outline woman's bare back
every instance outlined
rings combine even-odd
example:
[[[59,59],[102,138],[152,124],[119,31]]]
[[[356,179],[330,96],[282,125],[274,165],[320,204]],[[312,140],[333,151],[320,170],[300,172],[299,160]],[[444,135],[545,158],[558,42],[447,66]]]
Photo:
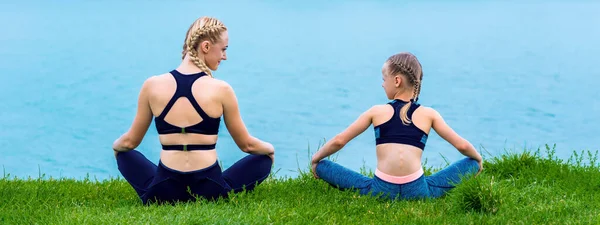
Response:
[[[209,166],[215,163],[217,156],[216,150],[191,151],[169,151],[165,150],[161,151],[161,162],[170,168],[182,171],[191,171],[201,169]],[[219,94],[222,81],[211,78],[206,75],[197,79],[192,86],[192,93],[195,100],[202,109],[209,117],[218,118],[223,115],[223,109]],[[151,110],[154,117],[158,117],[163,111],[170,100],[174,97],[177,87],[176,81],[171,73],[164,74],[152,77],[148,99]],[[185,97],[180,97],[175,102],[172,107],[166,114],[164,120],[170,124],[180,127],[185,127],[197,124],[208,118],[203,118],[194,108],[191,103],[192,99],[188,99]],[[176,133],[172,134],[163,134],[158,136],[162,145],[176,145],[213,144],[217,142],[217,135],[212,135],[189,133]]]

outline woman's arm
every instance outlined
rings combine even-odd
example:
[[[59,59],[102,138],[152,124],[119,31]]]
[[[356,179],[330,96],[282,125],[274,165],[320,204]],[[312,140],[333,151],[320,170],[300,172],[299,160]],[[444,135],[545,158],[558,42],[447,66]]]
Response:
[[[233,89],[229,84],[223,82],[222,95],[223,115],[225,124],[234,141],[240,149],[244,152],[252,154],[270,155],[274,154],[274,148],[272,144],[263,141],[250,135],[240,115],[237,98]]]
[[[149,127],[151,123],[153,115],[150,108],[149,101],[149,93],[151,82],[154,80],[152,76],[144,82],[140,91],[138,99],[138,103],[137,112],[133,122],[129,130],[113,142],[113,150],[123,152],[132,150],[139,146]]]

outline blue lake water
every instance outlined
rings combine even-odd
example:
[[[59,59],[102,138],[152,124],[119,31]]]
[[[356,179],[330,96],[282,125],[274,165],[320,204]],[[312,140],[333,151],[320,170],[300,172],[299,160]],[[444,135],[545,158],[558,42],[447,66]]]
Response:
[[[87,175],[101,179],[119,176],[111,147],[113,141],[129,128],[135,114],[138,91],[146,77],[170,71],[178,65],[185,33],[190,24],[201,15],[217,16],[228,26],[230,38],[228,56],[214,76],[231,83],[237,94],[243,118],[251,134],[274,144],[277,152],[275,170],[279,169],[278,175],[296,176],[298,166],[306,170],[309,158],[308,147],[314,152],[321,140],[330,138],[344,129],[369,107],[387,101],[381,85],[380,69],[387,56],[409,50],[419,58],[424,68],[424,78],[420,103],[437,109],[454,129],[478,148],[493,155],[551,144],[557,144],[557,156],[567,159],[574,150],[600,150],[600,103],[597,89],[600,84],[599,52],[600,28],[600,1],[362,1],[297,1],[293,3],[277,1],[67,1],[29,1],[25,0],[0,3],[0,140],[0,162],[6,173],[20,177],[37,177],[40,171],[48,176],[82,178]],[[370,128],[339,152],[337,161],[353,169],[375,168],[374,131]],[[433,132],[424,153],[429,166],[444,166],[442,155],[452,162],[463,156]],[[227,167],[244,155],[235,145],[223,125],[217,151],[223,166]],[[153,124],[138,150],[157,163],[161,147]]]

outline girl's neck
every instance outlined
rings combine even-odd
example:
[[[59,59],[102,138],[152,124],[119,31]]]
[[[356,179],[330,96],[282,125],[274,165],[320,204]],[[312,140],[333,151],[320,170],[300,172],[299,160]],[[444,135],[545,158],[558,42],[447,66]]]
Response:
[[[413,98],[413,90],[405,90],[403,91],[399,91],[394,95],[394,99],[398,99],[403,101],[408,102]]]

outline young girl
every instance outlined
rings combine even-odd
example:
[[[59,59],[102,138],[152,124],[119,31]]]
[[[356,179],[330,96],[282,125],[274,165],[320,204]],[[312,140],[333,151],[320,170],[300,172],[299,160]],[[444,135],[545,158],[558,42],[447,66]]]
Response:
[[[382,72],[383,82],[382,86],[388,98],[393,101],[383,105],[375,105],[365,112],[345,130],[326,143],[312,158],[312,171],[315,177],[323,179],[330,184],[342,189],[354,188],[359,190],[361,194],[382,195],[390,199],[403,199],[436,198],[442,196],[460,182],[462,177],[470,175],[478,175],[482,170],[482,158],[471,143],[461,137],[447,125],[440,114],[434,109],[417,104],[423,74],[421,64],[413,54],[405,52],[390,56],[383,65]],[[377,167],[374,178],[369,178],[333,162],[324,159],[342,148],[351,140],[366,130],[373,123],[376,141]],[[444,139],[454,146],[457,150],[467,157],[430,176],[424,176],[421,161],[422,154],[431,128]]]

